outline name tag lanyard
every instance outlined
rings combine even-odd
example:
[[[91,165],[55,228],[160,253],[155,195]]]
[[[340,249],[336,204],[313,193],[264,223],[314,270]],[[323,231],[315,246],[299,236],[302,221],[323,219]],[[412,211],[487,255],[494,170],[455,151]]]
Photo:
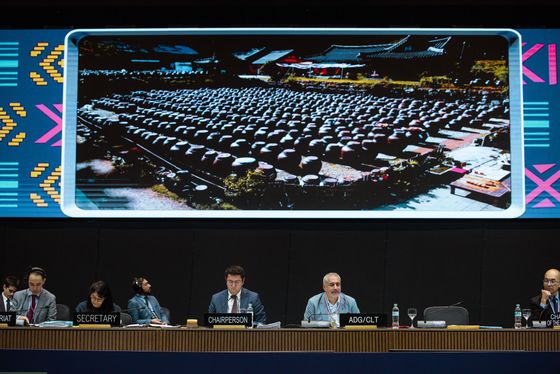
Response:
[[[334,315],[339,314],[339,311],[341,307],[342,301],[340,296],[339,295],[338,305],[337,309],[333,312],[331,314],[331,310],[328,304],[328,298],[325,294],[325,305],[328,313],[329,319],[330,320],[334,320],[334,317],[330,315]]]

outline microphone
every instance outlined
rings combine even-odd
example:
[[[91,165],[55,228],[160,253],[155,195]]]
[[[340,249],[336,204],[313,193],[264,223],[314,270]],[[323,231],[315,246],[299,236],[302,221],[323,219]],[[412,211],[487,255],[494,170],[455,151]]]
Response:
[[[317,321],[316,317],[321,317],[325,316],[329,317],[330,315],[327,313],[328,314],[322,313],[318,314],[310,314],[307,320],[309,322],[313,321]],[[327,319],[328,321],[328,318]]]
[[[440,314],[442,310],[428,310],[428,314],[424,314],[424,319],[425,321],[429,321],[433,320],[431,315],[435,315],[436,317],[440,317],[439,312]],[[438,308],[450,308],[462,305],[464,301],[461,300],[453,304],[446,306],[442,306]]]

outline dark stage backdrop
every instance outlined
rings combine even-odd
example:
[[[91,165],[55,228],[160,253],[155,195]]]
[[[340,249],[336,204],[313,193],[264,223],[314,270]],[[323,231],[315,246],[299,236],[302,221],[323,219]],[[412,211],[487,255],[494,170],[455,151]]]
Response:
[[[44,267],[48,274],[46,288],[57,295],[57,301],[73,307],[87,296],[89,284],[101,278],[111,284],[117,303],[124,308],[132,294],[131,281],[133,276],[143,274],[151,281],[153,292],[163,306],[170,308],[173,322],[184,324],[187,317],[199,319],[207,309],[212,294],[225,288],[223,269],[230,264],[241,264],[247,271],[246,287],[260,293],[270,322],[279,320],[284,324],[300,323],[308,297],[321,291],[323,274],[332,271],[341,273],[343,291],[356,298],[362,312],[389,313],[393,303],[399,303],[402,323],[409,323],[405,308],[418,307],[420,320],[424,308],[431,305],[449,305],[461,301],[470,313],[471,324],[512,326],[514,303],[528,304],[528,299],[540,292],[542,275],[547,268],[560,266],[555,244],[560,228],[559,221],[522,220],[508,221],[425,220],[419,221],[215,221],[141,220],[132,221],[112,220],[96,221],[78,220],[18,220],[0,222],[0,274],[22,275],[28,265]]]

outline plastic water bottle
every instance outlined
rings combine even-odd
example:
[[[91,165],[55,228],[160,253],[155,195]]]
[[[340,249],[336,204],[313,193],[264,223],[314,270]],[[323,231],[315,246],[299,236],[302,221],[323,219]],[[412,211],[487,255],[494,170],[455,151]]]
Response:
[[[399,327],[399,309],[396,303],[395,303],[392,309],[392,328],[394,329],[398,329]]]
[[[252,303],[249,303],[247,310],[247,313],[251,314],[252,324],[253,325],[255,324],[254,317],[254,312],[253,308]]]
[[[521,329],[522,325],[522,314],[520,306],[520,304],[516,304],[516,306],[514,312],[514,328],[517,329]]]

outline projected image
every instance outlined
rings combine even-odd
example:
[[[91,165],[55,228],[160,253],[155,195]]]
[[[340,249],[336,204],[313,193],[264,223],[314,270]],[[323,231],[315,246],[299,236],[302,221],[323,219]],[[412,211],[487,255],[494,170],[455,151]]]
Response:
[[[78,42],[75,174],[75,205],[82,210],[230,211],[235,210],[284,211],[320,210],[381,211],[504,211],[512,205],[511,160],[510,65],[508,40],[498,35],[456,35],[450,32],[423,36],[407,32],[397,35],[265,35],[87,35]]]

